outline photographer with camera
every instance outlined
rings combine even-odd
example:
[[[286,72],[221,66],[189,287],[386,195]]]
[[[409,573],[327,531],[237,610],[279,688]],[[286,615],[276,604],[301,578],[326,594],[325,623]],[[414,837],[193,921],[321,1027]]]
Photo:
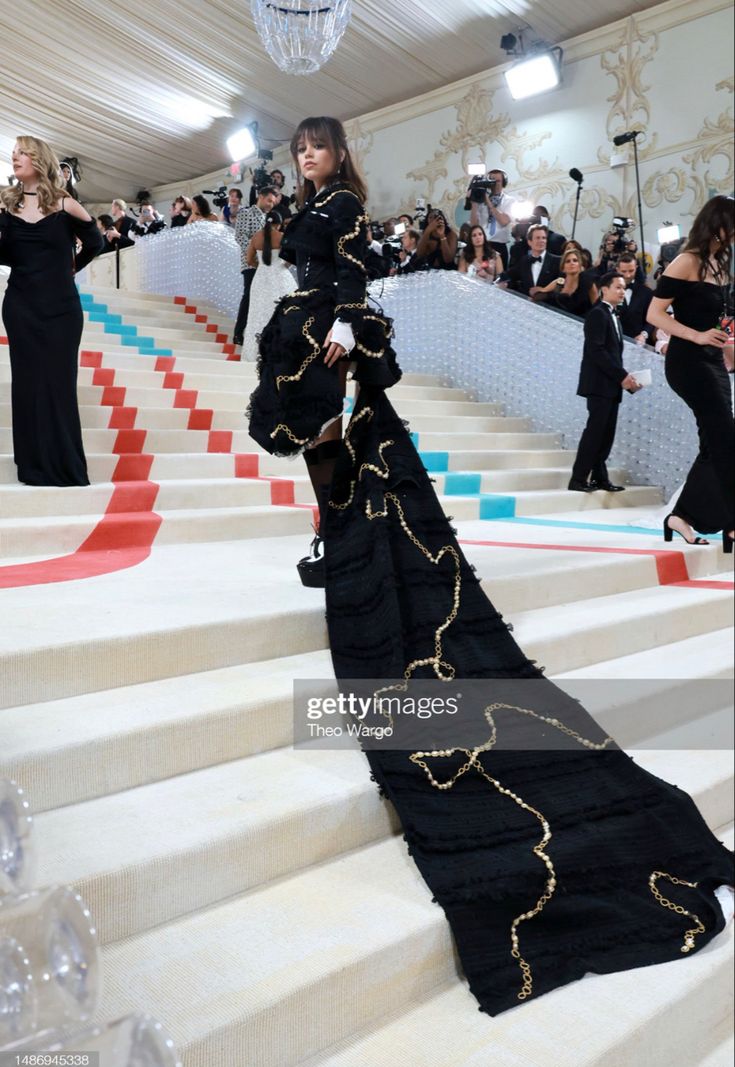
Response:
[[[250,240],[258,231],[264,228],[267,215],[274,209],[278,199],[278,193],[274,185],[265,185],[258,190],[255,204],[238,212],[235,228],[235,238],[241,249],[241,268],[243,279],[243,293],[233,334],[233,344],[242,345],[248,315],[250,290],[256,269],[247,262],[247,251]]]
[[[162,216],[158,213],[150,202],[143,202],[140,206],[140,213],[137,221],[132,229],[136,236],[140,237],[157,233],[166,228],[165,222]]]
[[[401,275],[412,273],[416,270],[416,253],[419,241],[421,236],[419,231],[413,228],[407,228],[400,238],[400,248],[398,254],[398,264],[392,268],[391,273],[395,273]]]
[[[508,244],[511,239],[510,231],[511,219],[510,209],[514,202],[514,198],[505,192],[508,182],[508,176],[503,170],[493,169],[488,172],[486,179],[480,176],[473,177],[468,188],[464,208],[470,211],[470,224],[482,226],[488,240],[494,249],[500,254],[504,270],[508,267]]]
[[[608,272],[616,270],[619,257],[630,250],[629,246],[632,242],[627,232],[634,224],[633,219],[622,217],[614,217],[611,230],[605,234],[602,240],[598,254],[592,268],[597,275],[598,279]],[[641,273],[641,281],[645,280]]]
[[[450,227],[443,212],[438,209],[432,209],[429,213],[416,250],[416,269],[440,269],[449,270],[456,269],[457,235]]]

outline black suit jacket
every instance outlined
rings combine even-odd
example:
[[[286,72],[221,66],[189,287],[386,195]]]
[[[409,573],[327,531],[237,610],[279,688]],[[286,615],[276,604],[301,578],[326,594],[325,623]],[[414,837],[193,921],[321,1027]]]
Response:
[[[618,337],[614,320],[609,307],[599,301],[589,312],[584,321],[584,346],[577,393],[581,396],[600,396],[620,400],[622,396],[621,383],[628,373],[624,367],[622,359],[623,343]]]
[[[518,261],[506,274],[510,288],[527,295],[533,286],[544,286],[559,277],[560,269],[560,257],[547,252],[544,258],[538,280],[534,284],[532,272],[531,254],[529,252]]]
[[[654,294],[650,288],[644,284],[634,282],[631,290],[632,294],[629,306],[624,300],[619,306],[621,323],[625,337],[635,338],[644,331],[647,335],[648,343],[652,343],[655,328],[648,323],[646,318],[648,309]]]

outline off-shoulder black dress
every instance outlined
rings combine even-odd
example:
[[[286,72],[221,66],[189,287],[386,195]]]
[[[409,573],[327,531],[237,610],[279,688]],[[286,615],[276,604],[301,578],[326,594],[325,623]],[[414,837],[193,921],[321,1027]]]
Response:
[[[604,973],[675,960],[704,947],[725,926],[714,888],[733,881],[733,857],[710,831],[688,794],[642,769],[606,736],[581,706],[552,684],[520,649],[464,557],[405,426],[384,393],[400,374],[388,342],[390,323],[365,305],[365,283],[361,263],[366,248],[364,211],[353,194],[332,187],[297,215],[288,230],[281,249],[298,263],[300,292],[283,298],[261,339],[260,381],[251,402],[251,434],[269,452],[293,454],[313,440],[343,408],[334,368],[324,369],[322,346],[335,314],[349,316],[358,339],[355,376],[362,383],[337,464],[324,526],[327,618],[333,665],[337,679],[433,679],[454,697],[458,679],[482,679],[483,701],[507,703],[506,680],[526,686],[511,706],[494,712],[499,743],[475,749],[432,722],[409,742],[397,717],[390,750],[366,751],[374,779],[399,813],[410,853],[450,923],[469,985],[483,1010],[494,1015],[591,972]],[[484,742],[493,734],[483,703],[472,732]],[[666,900],[686,910],[674,913]]]
[[[689,407],[696,418],[700,448],[672,512],[701,532],[731,531],[735,523],[735,439],[729,377],[724,365],[722,350],[713,346],[702,346],[672,335],[664,362],[667,382]],[[721,287],[712,283],[673,278],[665,275],[660,278],[654,295],[658,298],[670,299],[675,319],[699,332],[716,327],[724,308],[724,293]]]
[[[61,209],[33,223],[5,211],[0,216],[0,254],[4,263],[12,268],[1,310],[9,342],[12,382],[11,390],[14,456],[20,482],[40,486],[89,485],[77,398],[78,354],[84,320],[74,275],[102,249],[103,239],[93,221],[83,222]],[[75,256],[76,238],[82,241],[82,251]]]

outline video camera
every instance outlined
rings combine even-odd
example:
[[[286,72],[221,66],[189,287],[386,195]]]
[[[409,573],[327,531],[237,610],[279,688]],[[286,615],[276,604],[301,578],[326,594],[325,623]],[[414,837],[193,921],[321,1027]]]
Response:
[[[216,207],[221,208],[225,206],[228,201],[228,191],[226,185],[221,185],[215,190],[203,189],[204,194],[212,196],[213,203]]]
[[[631,229],[634,225],[634,219],[623,217],[613,217],[611,232],[615,234],[615,241],[613,247],[613,252],[616,256],[626,252],[630,238],[626,237],[627,231]]]
[[[486,196],[490,196],[491,200],[497,196],[496,207],[500,199],[500,193],[498,189],[501,184],[499,179],[491,179],[485,176],[479,175],[475,175],[471,180],[464,205],[464,210],[471,210],[472,203],[479,204],[484,204]]]

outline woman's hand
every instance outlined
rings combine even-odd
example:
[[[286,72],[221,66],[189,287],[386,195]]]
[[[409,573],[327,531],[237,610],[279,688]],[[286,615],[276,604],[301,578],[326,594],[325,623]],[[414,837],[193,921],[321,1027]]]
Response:
[[[727,333],[718,327],[703,331],[697,333],[695,343],[702,346],[712,346],[720,348],[724,348],[728,342],[729,338]]]
[[[332,335],[331,328],[326,337],[324,345],[327,350],[324,361],[327,366],[331,366],[339,360],[346,353],[346,349],[340,344],[331,341]]]

